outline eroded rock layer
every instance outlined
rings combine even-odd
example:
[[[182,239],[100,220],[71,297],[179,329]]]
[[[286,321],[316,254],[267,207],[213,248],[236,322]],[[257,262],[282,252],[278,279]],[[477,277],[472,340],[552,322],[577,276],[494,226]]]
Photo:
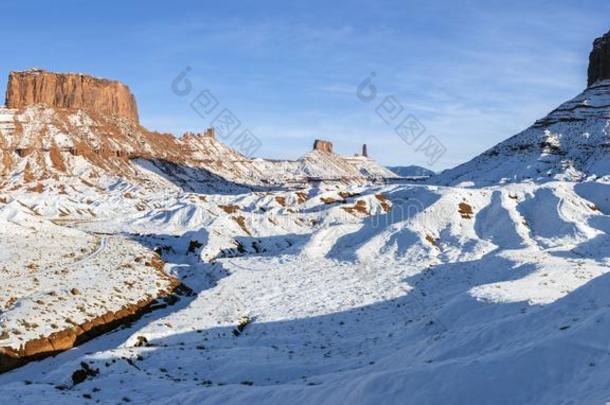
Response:
[[[71,73],[53,73],[38,69],[32,69],[26,71],[10,73],[8,83],[6,97],[6,107],[11,108],[22,108],[37,104],[45,104],[53,107],[91,110],[101,114],[116,115],[138,122],[138,115],[136,102],[128,87],[120,82],[97,78],[87,75]]]
[[[332,142],[318,139],[314,141],[314,144],[313,149],[318,151],[330,153],[333,153],[333,146]]]

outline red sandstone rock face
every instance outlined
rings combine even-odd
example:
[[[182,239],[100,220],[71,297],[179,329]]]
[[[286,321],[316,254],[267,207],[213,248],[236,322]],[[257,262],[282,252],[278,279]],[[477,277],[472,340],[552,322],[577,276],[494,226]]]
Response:
[[[314,141],[314,144],[313,149],[319,151],[330,153],[333,153],[333,146],[332,142],[317,139],[317,140]]]
[[[65,74],[47,72],[42,70],[33,69],[25,72],[10,72],[6,96],[6,106],[10,108],[21,108],[40,103],[59,108],[66,108],[90,110],[101,114],[116,115],[138,122],[138,115],[136,102],[128,87],[120,82],[101,79],[85,75],[69,73]]]

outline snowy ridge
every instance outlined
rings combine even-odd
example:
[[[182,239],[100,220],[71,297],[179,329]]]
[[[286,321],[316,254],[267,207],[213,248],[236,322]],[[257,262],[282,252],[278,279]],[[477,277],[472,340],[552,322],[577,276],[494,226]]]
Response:
[[[160,183],[158,177],[148,177],[152,168],[160,178],[191,190],[203,191],[203,187],[244,189],[244,187],[294,187],[314,180],[347,181],[363,183],[395,178],[394,174],[369,158],[347,158],[331,153],[312,152],[295,161],[278,161],[248,158],[207,134],[188,134],[179,140],[171,135],[151,132],[131,121],[114,116],[108,117],[81,110],[58,109],[36,104],[21,110],[0,109],[0,170],[6,174],[5,187],[32,187],[51,179],[61,178],[69,183],[82,179],[103,188],[100,178],[124,178],[134,182]]]
[[[460,184],[476,186],[528,180],[537,181],[546,181],[552,179],[578,180],[593,176],[601,177],[610,175],[610,139],[608,131],[610,120],[610,81],[601,81],[590,87],[573,99],[563,104],[544,118],[537,121],[533,126],[492,148],[469,162],[442,173],[434,178],[438,184]]]

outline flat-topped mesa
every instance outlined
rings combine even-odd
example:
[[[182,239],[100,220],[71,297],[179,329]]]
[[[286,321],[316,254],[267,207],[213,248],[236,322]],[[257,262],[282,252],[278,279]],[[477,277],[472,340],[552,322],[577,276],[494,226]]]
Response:
[[[333,153],[333,146],[332,142],[317,139],[314,141],[313,150],[329,153]]]
[[[120,116],[139,123],[136,101],[127,86],[117,81],[102,79],[82,74],[72,73],[53,73],[38,69],[33,69],[25,71],[10,73],[8,83],[6,95],[6,108],[22,108],[36,104],[45,104],[53,107],[62,108],[91,110],[103,114]]]
[[[594,40],[592,51],[589,56],[588,79],[588,87],[599,81],[610,79],[610,32]]]

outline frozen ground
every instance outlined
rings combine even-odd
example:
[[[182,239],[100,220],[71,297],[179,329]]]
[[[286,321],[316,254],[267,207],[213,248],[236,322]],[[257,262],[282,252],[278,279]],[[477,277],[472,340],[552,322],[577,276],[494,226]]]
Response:
[[[93,217],[84,211],[77,196],[27,193],[18,196],[23,205],[7,204],[1,212],[33,210],[62,220],[64,227],[52,230],[54,235],[83,235],[73,246],[86,261],[99,250],[99,233],[108,234],[108,241],[122,239],[130,249],[156,249],[167,262],[166,271],[181,279],[196,295],[182,298],[176,305],[152,312],[135,323],[69,351],[0,376],[0,394],[17,403],[100,401],[104,403],[398,403],[601,403],[610,398],[610,371],[608,275],[610,216],[606,182],[594,181],[577,183],[554,181],[541,184],[527,182],[474,189],[415,185],[376,187],[331,186],[288,192],[206,196],[171,190],[161,194],[119,187],[96,198]],[[83,365],[95,371],[77,385],[71,378]],[[52,249],[46,255],[58,264],[65,259]],[[137,209],[144,200],[149,209]],[[61,216],[57,206],[71,214]],[[38,257],[32,252],[25,261]],[[131,198],[119,198],[129,191]]]
[[[0,277],[3,288],[0,292],[0,347],[18,350],[32,340],[68,329],[109,313],[118,311],[130,304],[157,296],[170,286],[171,282],[167,276],[151,265],[153,253],[136,242],[114,235],[96,235],[56,225],[40,217],[16,200],[0,208],[0,243],[2,247]]]

